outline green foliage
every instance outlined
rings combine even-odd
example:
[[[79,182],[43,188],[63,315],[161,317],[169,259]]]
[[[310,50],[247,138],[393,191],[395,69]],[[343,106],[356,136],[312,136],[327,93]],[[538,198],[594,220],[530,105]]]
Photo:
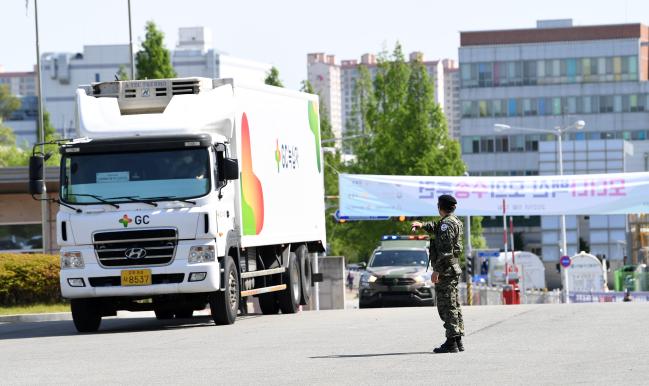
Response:
[[[8,85],[4,84],[0,84],[0,121],[7,118],[15,111],[20,108],[21,102],[19,98],[11,94],[10,90]]]
[[[136,70],[138,79],[155,79],[172,78],[177,75],[171,64],[170,55],[169,51],[164,46],[164,33],[158,29],[153,21],[146,22],[146,32],[145,39],[142,43],[142,48],[136,54]]]
[[[44,132],[45,138],[45,142],[50,142],[55,141],[61,139],[59,135],[53,125],[51,124],[49,112],[45,111],[43,117]],[[45,154],[51,154],[50,158],[46,161],[46,165],[51,166],[56,166],[60,165],[61,156],[57,144],[50,144],[45,146]]]
[[[279,77],[279,72],[277,68],[273,66],[268,72],[266,77],[264,81],[266,83],[264,84],[280,87],[284,87]]]
[[[120,65],[118,69],[118,71],[116,75],[118,79],[118,80],[122,81],[127,80],[130,78],[125,65]]]
[[[349,143],[356,160],[345,167],[349,172],[361,174],[450,176],[463,174],[465,170],[458,143],[449,137],[445,117],[434,99],[434,85],[428,74],[424,65],[420,60],[406,62],[401,47],[398,43],[391,55],[382,54],[379,58],[376,75],[373,82],[368,70],[361,65],[354,93],[354,113],[347,123],[348,134],[364,134],[363,138]],[[367,259],[383,234],[406,234],[410,232],[410,222],[386,221],[367,221],[335,224],[335,228],[328,236],[333,254],[342,254],[352,261]],[[434,206],[430,213],[437,212]]]
[[[483,249],[487,248],[486,240],[483,235],[483,231],[482,224],[483,216],[471,216],[471,244],[473,249]]]
[[[59,256],[34,254],[0,254],[0,306],[24,305],[36,303],[44,303],[49,304],[61,302],[59,279]]]
[[[301,83],[300,91],[303,92],[311,94],[316,94],[314,89],[311,83],[307,80],[303,80]]]
[[[24,149],[19,148],[16,144],[16,139],[14,133],[10,128],[3,126],[0,121],[0,167],[10,167],[27,165],[29,153]]]

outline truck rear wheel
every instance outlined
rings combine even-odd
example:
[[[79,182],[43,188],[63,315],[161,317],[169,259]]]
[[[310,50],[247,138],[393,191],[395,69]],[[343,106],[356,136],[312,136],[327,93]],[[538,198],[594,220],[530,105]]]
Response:
[[[259,304],[262,314],[266,315],[277,314],[280,310],[277,298],[276,293],[265,293],[267,294],[262,294],[258,296]]]
[[[231,256],[225,256],[224,263],[225,290],[212,293],[209,297],[209,301],[212,319],[216,325],[229,325],[235,322],[239,305],[240,296],[239,277],[237,269]]]
[[[301,296],[300,305],[307,305],[310,300],[312,289],[312,260],[305,245],[302,245],[297,248],[295,252],[300,266],[300,274]]]
[[[301,297],[300,272],[297,258],[295,253],[290,253],[288,271],[284,273],[284,283],[288,286],[285,290],[278,293],[277,295],[279,303],[279,306],[283,314],[289,314],[296,313],[299,309],[299,305]]]
[[[93,299],[71,299],[71,311],[74,324],[78,332],[96,332],[100,326],[102,317],[97,302]]]

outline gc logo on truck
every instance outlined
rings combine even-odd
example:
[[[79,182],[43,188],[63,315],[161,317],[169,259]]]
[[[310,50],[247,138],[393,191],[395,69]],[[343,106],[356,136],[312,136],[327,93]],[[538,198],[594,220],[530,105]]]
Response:
[[[118,222],[122,224],[125,228],[127,228],[129,224],[133,222],[137,225],[146,224],[144,225],[149,224],[150,220],[150,219],[149,215],[139,216],[139,215],[134,217],[134,219],[129,218],[127,214],[126,213],[123,217],[118,220]]]

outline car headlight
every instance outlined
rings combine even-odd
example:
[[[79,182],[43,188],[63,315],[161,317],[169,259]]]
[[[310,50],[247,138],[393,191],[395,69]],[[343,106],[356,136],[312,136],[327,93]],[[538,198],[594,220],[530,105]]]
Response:
[[[204,244],[200,246],[192,246],[190,249],[188,259],[188,263],[198,263],[211,262],[215,261],[215,251],[214,246],[210,245],[205,246]]]
[[[416,276],[414,279],[416,283],[424,283],[426,281],[424,277],[422,276]]]
[[[360,281],[362,283],[372,283],[376,281],[377,279],[377,277],[373,275],[362,275]]]
[[[84,261],[80,251],[69,251],[67,252],[61,252],[61,264],[60,262],[61,269],[80,269],[85,267]]]

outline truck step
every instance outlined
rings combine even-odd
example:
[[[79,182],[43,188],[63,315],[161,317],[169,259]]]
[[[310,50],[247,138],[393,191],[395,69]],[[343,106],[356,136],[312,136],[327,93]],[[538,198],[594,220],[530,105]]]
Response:
[[[250,296],[266,293],[280,291],[284,290],[287,288],[286,284],[280,284],[282,285],[277,285],[273,286],[260,288],[256,289],[241,291],[241,297],[245,297]]]
[[[276,274],[285,272],[285,267],[281,267],[277,268],[262,270],[247,272],[242,273],[241,276],[242,279],[246,279],[261,276]]]

